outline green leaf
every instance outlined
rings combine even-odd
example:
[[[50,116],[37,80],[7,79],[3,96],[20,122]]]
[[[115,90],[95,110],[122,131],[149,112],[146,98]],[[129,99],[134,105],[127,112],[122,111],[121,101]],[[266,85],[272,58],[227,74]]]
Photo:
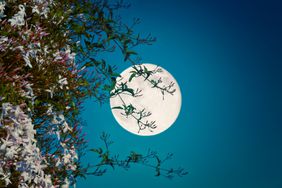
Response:
[[[112,83],[109,89],[111,91],[115,88],[116,84],[116,81],[112,79]]]
[[[106,65],[106,64],[105,60],[102,59],[101,61],[102,69],[105,69]]]
[[[112,107],[112,109],[121,109],[122,111],[123,107],[119,106],[114,106],[116,107]]]
[[[111,66],[108,66],[108,72],[110,75],[114,72],[113,71]]]
[[[133,96],[135,95],[134,92],[134,90],[130,88],[125,88],[127,89],[122,90],[128,92]]]
[[[88,62],[84,64],[85,67],[89,67],[93,66],[93,63],[92,62]]]
[[[148,70],[146,67],[146,66],[144,66],[144,69],[147,74]]]
[[[34,103],[35,107],[36,106],[40,104],[40,101],[36,99]]]
[[[127,51],[128,54],[132,55],[136,55],[138,54],[134,51]]]
[[[135,73],[131,74],[131,75],[129,79],[129,82],[133,81],[132,80],[136,75],[136,73]]]
[[[151,73],[149,72],[148,71],[145,79],[146,80],[150,77]]]
[[[126,53],[124,59],[124,61],[127,61],[130,55],[131,54]]]
[[[112,73],[111,76],[116,77],[121,77],[121,75],[117,73]]]
[[[136,55],[138,54],[134,51],[126,51],[125,53],[125,57],[124,61],[129,60],[127,59],[131,56],[129,55]]]
[[[103,152],[102,148],[97,148],[99,149],[90,149],[90,151],[100,154],[104,153]]]
[[[130,73],[138,73],[135,71],[130,71]]]

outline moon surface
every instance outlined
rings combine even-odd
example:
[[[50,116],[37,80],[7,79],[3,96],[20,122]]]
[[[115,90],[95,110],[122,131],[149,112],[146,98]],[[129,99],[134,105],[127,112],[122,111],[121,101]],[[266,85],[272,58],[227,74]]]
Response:
[[[159,86],[168,86],[172,81],[175,85],[170,89],[175,89],[175,91],[172,95],[166,92],[165,92],[163,96],[161,90],[157,88],[152,88],[152,84],[142,76],[133,78],[129,83],[129,79],[134,69],[131,67],[128,68],[121,73],[121,77],[117,77],[117,85],[121,84],[126,82],[129,88],[141,90],[141,96],[135,97],[126,92],[119,94],[119,96],[115,96],[110,98],[110,104],[112,111],[113,115],[118,123],[126,130],[134,134],[141,136],[149,136],[158,134],[163,132],[169,128],[176,120],[180,112],[182,100],[180,88],[177,82],[171,74],[163,68],[156,65],[150,64],[141,64],[140,66],[145,67],[150,71],[156,70],[158,67],[161,71],[154,74],[149,77],[149,80],[153,80],[157,81],[160,77],[162,81]],[[133,114],[128,116],[125,115],[125,111],[122,109],[113,108],[119,106],[124,106],[124,104],[128,105],[132,104],[136,109],[133,111],[137,112],[143,109],[147,112],[151,112],[151,115],[142,119],[142,123],[148,121],[148,122],[155,121],[156,128],[152,129],[147,128],[140,130],[137,120],[139,116],[137,114]]]

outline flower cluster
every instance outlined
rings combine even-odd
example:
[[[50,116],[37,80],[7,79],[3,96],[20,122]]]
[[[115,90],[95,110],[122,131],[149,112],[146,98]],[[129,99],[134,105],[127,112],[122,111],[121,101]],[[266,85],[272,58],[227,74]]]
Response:
[[[1,159],[0,164],[0,173],[1,179],[5,181],[5,186],[11,183],[11,180],[15,181],[15,177],[12,176],[12,170],[15,170],[19,172],[18,177],[18,187],[25,188],[32,184],[33,186],[40,187],[54,187],[52,184],[51,177],[49,174],[45,174],[44,170],[48,164],[44,156],[42,156],[40,150],[37,146],[37,142],[35,138],[36,131],[33,126],[31,118],[23,112],[20,106],[14,106],[9,103],[3,103],[2,106],[1,123],[2,121],[1,128],[6,136],[3,138],[1,138],[0,157]]]
[[[131,28],[123,24],[113,13],[118,9],[127,6],[120,2],[112,4],[105,0],[11,0],[0,0],[0,134],[0,187],[67,187],[75,185],[77,176],[84,177],[88,175],[102,175],[105,170],[100,170],[100,165],[93,165],[97,167],[94,173],[89,172],[89,167],[84,167],[80,161],[87,143],[81,130],[83,122],[79,115],[82,109],[82,102],[88,97],[102,103],[111,96],[111,92],[116,86],[115,80],[119,75],[115,72],[115,68],[107,64],[103,57],[102,53],[113,52],[116,48],[120,48],[125,61],[131,61],[136,54],[131,48],[140,44],[151,44],[155,39],[149,36],[144,38],[134,33]],[[127,167],[110,158],[108,150],[105,154],[99,150],[95,150],[103,159],[102,166],[106,165]],[[159,175],[161,162],[155,167]],[[128,87],[121,92],[131,92]],[[130,159],[122,163],[136,162]],[[148,79],[148,72],[144,72]],[[156,83],[155,87],[161,89]]]
[[[0,5],[0,22],[1,20],[1,19],[5,17],[7,15],[4,15],[5,5],[6,5],[5,1],[2,2],[1,0]]]
[[[80,124],[76,116],[81,103],[79,99],[85,95],[79,88],[81,84],[81,73],[74,61],[75,54],[66,42],[69,38],[64,31],[60,30],[64,17],[55,13],[54,9],[57,8],[52,0],[28,0],[21,3],[13,1],[0,1],[0,79],[1,83],[0,88],[1,103],[0,134],[0,187],[11,185],[19,187],[52,187],[67,186],[75,182],[74,176],[78,170],[78,150],[86,143],[80,135]],[[52,29],[58,29],[58,33],[52,33]],[[62,41],[56,41],[59,37]],[[58,7],[62,6],[57,2]]]
[[[23,5],[19,5],[19,10],[13,17],[8,20],[10,22],[11,26],[23,26],[25,23],[24,17],[26,16],[25,11],[25,6]]]

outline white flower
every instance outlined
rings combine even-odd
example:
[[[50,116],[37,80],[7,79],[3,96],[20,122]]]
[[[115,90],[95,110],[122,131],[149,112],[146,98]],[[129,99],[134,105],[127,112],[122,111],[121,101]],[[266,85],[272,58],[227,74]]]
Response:
[[[65,150],[66,148],[66,144],[62,142],[60,142],[60,144]]]
[[[61,164],[62,164],[60,159],[59,158],[55,165],[57,167]]]
[[[83,66],[80,70],[81,71],[83,71],[86,67],[87,66]]]
[[[75,171],[77,168],[78,167],[74,164],[72,164],[67,167],[73,171]]]
[[[44,46],[43,50],[45,55],[49,53],[48,48],[48,46]]]
[[[72,158],[73,157],[69,154],[65,154],[63,157],[63,160],[64,164],[70,163]]]
[[[4,176],[4,172],[2,167],[0,165],[0,175],[3,176]]]
[[[66,133],[68,131],[72,131],[72,130],[68,125],[66,122],[67,121],[64,121],[63,126],[63,133]]]
[[[31,84],[27,82],[26,82],[24,87],[24,91],[22,91],[22,96],[27,98],[30,99],[31,99],[32,103],[32,105],[34,105],[34,101],[36,97],[37,96],[34,96],[33,90],[32,88],[33,84]]]
[[[20,9],[18,13],[14,15],[11,19],[7,20],[11,23],[12,26],[22,26],[26,23],[25,22],[24,18],[26,14],[25,13],[25,9],[24,5],[19,5],[19,9]]]
[[[1,143],[2,141],[0,148],[0,150],[6,150],[6,148],[12,146],[13,144],[13,142],[9,141],[8,138],[5,140],[1,138]]]
[[[1,119],[5,119],[12,120],[12,123],[3,126],[8,135],[6,139],[1,139],[0,144],[1,142],[0,148],[1,146],[0,158],[5,160],[0,160],[0,166],[4,166],[6,161],[11,159],[15,162],[16,168],[21,174],[21,179],[19,183],[19,188],[34,187],[39,187],[54,188],[53,184],[52,186],[51,176],[44,173],[44,169],[46,168],[48,164],[45,158],[42,157],[40,149],[37,147],[35,138],[36,130],[34,130],[31,118],[23,112],[19,106],[14,106],[9,103],[3,103],[2,106],[2,110]],[[6,185],[10,183],[9,169],[0,168],[1,179],[6,181]],[[30,186],[26,186],[33,181],[34,183]]]
[[[44,90],[50,93],[50,97],[53,98],[54,92],[55,87],[52,87],[49,89]]]
[[[36,176],[33,180],[35,184],[38,184],[38,177]]]
[[[18,119],[19,118],[22,111],[19,106],[16,106],[14,111],[15,115],[15,118]]]
[[[65,119],[65,118],[63,114],[59,114],[58,118],[59,118],[61,122],[66,120]]]
[[[52,4],[54,2],[51,0],[46,1],[38,0],[33,0],[33,1],[36,5],[32,7],[32,13],[36,13],[40,15],[40,16],[44,16],[45,19],[49,18],[47,17],[49,16],[47,16],[50,11],[50,8],[48,6]],[[39,4],[39,8],[38,6]]]
[[[52,175],[45,175],[45,184],[50,185],[52,185],[51,176]]]
[[[6,186],[12,183],[9,178],[10,177],[6,177],[4,178],[5,184]]]
[[[0,45],[5,43],[8,42],[9,38],[8,40],[8,37],[1,36],[0,39]]]
[[[12,106],[8,103],[3,103],[2,106],[2,116],[4,116],[8,115],[8,113],[12,108]]]
[[[40,14],[40,12],[37,5],[36,5],[32,7],[32,13],[35,13]]]
[[[12,147],[6,149],[6,151],[5,155],[8,159],[12,159],[14,156],[17,156],[17,151],[18,147],[14,146],[10,146]]]
[[[50,104],[48,104],[48,109],[46,113],[48,114],[46,115],[51,115],[53,112],[53,106]]]
[[[30,178],[30,174],[25,171],[24,170],[21,174],[21,175],[23,178],[25,182],[29,180]]]
[[[4,2],[0,2],[0,22],[2,17],[3,18],[7,16],[5,14],[4,16],[5,4],[6,6],[5,0]]]
[[[6,174],[2,172],[1,175],[4,176],[0,178],[0,180],[4,180],[5,182],[5,184],[6,186],[10,184],[11,183],[12,183],[9,178],[10,178],[11,174],[9,171],[7,174]]]
[[[59,86],[62,90],[63,88],[63,86],[68,84],[67,79],[66,78],[62,78],[61,74],[60,76],[59,74],[59,81],[57,82],[61,85]]]
[[[78,159],[78,156],[74,147],[73,145],[71,149],[70,148],[70,153],[71,153],[74,159]]]
[[[25,53],[27,54],[23,54],[23,58],[26,64],[27,67],[28,65],[31,69],[32,67],[29,57],[29,52]]]
[[[24,49],[24,47],[22,46],[18,46],[13,49],[15,50],[20,50],[22,53],[25,52]]]
[[[4,12],[6,3],[5,2],[5,1],[2,2],[1,0],[0,5],[0,12]]]
[[[59,116],[55,115],[53,116],[53,120],[51,121],[53,125],[54,124],[59,124],[64,122],[65,120],[64,115],[62,114],[57,115]]]

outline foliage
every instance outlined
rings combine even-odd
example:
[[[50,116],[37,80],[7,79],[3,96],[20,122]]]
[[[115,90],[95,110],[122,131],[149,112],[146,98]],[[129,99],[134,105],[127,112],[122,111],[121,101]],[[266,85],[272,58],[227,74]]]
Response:
[[[95,152],[98,156],[100,160],[101,161],[97,164],[91,167],[95,169],[91,172],[88,173],[91,174],[98,175],[98,176],[102,175],[106,172],[106,168],[102,168],[105,166],[109,166],[113,168],[113,170],[116,166],[126,169],[124,170],[128,170],[132,164],[140,164],[154,169],[155,171],[155,176],[164,176],[168,178],[172,178],[176,176],[177,176],[181,177],[187,174],[188,174],[183,168],[171,169],[162,168],[162,165],[168,160],[172,158],[173,154],[169,153],[162,160],[157,153],[157,152],[152,151],[149,149],[147,153],[148,154],[143,155],[135,152],[133,151],[124,159],[120,159],[119,155],[113,155],[110,153],[109,146],[113,144],[113,143],[110,139],[109,135],[105,133],[103,133],[100,138],[104,143],[104,148],[92,149],[89,151]],[[156,164],[152,164],[153,161]]]
[[[130,80],[142,76],[164,95],[166,93],[173,94],[173,82],[168,86],[161,86],[161,79],[155,81],[150,79],[150,76],[159,70],[148,70],[144,67],[137,65],[140,59],[133,48],[143,44],[150,44],[156,40],[149,35],[144,37],[133,32],[134,26],[140,22],[137,18],[131,26],[123,24],[120,18],[114,13],[121,8],[125,8],[129,6],[121,2],[112,3],[102,0],[5,0],[0,0],[0,144],[0,187],[6,186],[15,187],[67,187],[76,183],[76,177],[90,175],[101,175],[106,171],[100,166],[117,166],[128,169],[130,164],[137,163],[153,167],[156,171],[156,175],[164,175],[168,177],[185,175],[184,170],[168,170],[160,168],[163,161],[153,152],[143,155],[132,152],[125,161],[111,155],[109,149],[108,135],[103,134],[101,138],[104,142],[106,149],[92,149],[102,160],[95,167],[94,173],[91,166],[82,167],[81,160],[87,145],[82,132],[83,121],[79,116],[82,109],[82,102],[89,97],[101,103],[105,102],[111,97],[118,96],[122,93],[127,93],[136,97],[140,95],[141,91],[127,87],[126,83],[120,85],[116,83],[116,79],[119,75],[115,72],[116,68],[108,64],[100,55],[106,53],[110,54],[116,49],[120,49],[123,55],[123,59],[135,65]],[[142,118],[151,114],[143,109],[138,111],[131,103],[115,108],[124,111],[124,115],[136,116],[140,131],[147,127],[154,129],[154,122],[142,122]],[[155,159],[158,163],[153,166],[145,161]],[[161,174],[162,170],[168,174]]]

